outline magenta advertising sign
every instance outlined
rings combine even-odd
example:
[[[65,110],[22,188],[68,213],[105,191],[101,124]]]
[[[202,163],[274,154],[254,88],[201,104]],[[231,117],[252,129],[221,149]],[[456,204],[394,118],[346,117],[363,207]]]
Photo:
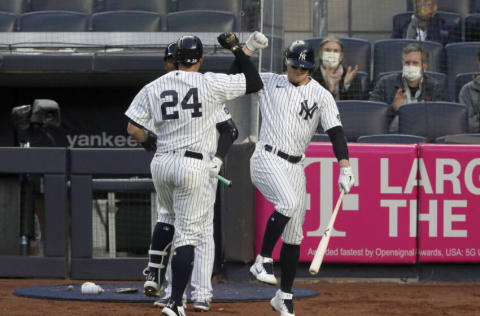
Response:
[[[419,237],[419,261],[424,262],[480,262],[480,146],[470,145],[432,145],[420,146],[420,158],[419,209],[418,223]]]
[[[334,226],[328,249],[324,260],[332,262],[399,263],[416,263],[416,238],[417,160],[417,145],[403,145],[349,144],[350,160],[357,180],[349,195],[345,196]],[[305,168],[307,183],[306,219],[303,227],[304,239],[302,243],[300,261],[311,261],[325,229],[339,195],[337,182],[339,170],[330,143],[311,143],[306,153]],[[257,221],[256,233],[257,239],[256,250],[259,251],[266,222],[274,207],[257,191]],[[280,250],[280,241],[274,249],[274,259],[278,261]]]

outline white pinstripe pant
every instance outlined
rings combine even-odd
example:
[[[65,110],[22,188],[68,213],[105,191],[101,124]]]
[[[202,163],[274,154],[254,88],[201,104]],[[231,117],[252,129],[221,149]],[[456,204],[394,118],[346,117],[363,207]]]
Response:
[[[256,146],[256,149],[250,161],[251,178],[253,183],[260,191],[267,200],[274,204],[276,211],[290,218],[282,235],[283,241],[288,244],[296,245],[300,245],[303,238],[303,232],[302,227],[304,222],[306,210],[306,179],[303,164],[301,163],[294,164],[287,161],[273,153],[265,151],[262,143],[258,142]]]
[[[200,239],[196,244],[194,256],[194,265],[192,275],[191,284],[193,288],[192,297],[193,301],[211,301],[213,295],[212,290],[211,277],[213,268],[215,252],[215,247],[213,235],[213,226],[214,206],[216,195],[216,191],[218,180],[210,177],[207,175],[209,184],[204,192],[208,200],[205,206],[207,210],[206,215],[206,226],[201,230]],[[174,224],[174,218],[166,208],[162,206],[160,199],[157,207],[158,217],[157,221],[172,224]],[[167,297],[171,296],[171,284],[172,276],[170,263],[167,268],[167,272],[166,277],[168,284],[165,290],[165,294]]]

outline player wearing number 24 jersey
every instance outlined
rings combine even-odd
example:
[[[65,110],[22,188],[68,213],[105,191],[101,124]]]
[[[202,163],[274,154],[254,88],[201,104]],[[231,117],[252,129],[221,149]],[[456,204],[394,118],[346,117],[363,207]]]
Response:
[[[280,256],[281,274],[280,288],[270,302],[271,306],[283,316],[294,316],[292,289],[299,257],[301,242],[303,238],[302,226],[305,218],[306,204],[306,182],[303,164],[305,151],[319,123],[329,135],[340,166],[339,188],[348,193],[355,180],[348,159],[348,150],[337,106],[331,94],[308,75],[315,67],[313,50],[305,41],[295,41],[287,48],[284,59],[287,69],[287,75],[268,73],[261,73],[264,87],[259,93],[262,122],[259,139],[251,159],[251,177],[254,184],[268,201],[275,205],[275,210],[268,219],[263,239],[261,251],[249,271],[260,281],[276,285],[278,282],[273,272],[273,264],[272,255],[274,247],[282,234],[283,242]],[[230,72],[236,73],[235,61]]]
[[[185,316],[182,297],[192,270],[195,247],[200,243],[203,230],[208,226],[212,209],[209,196],[211,192],[210,178],[218,174],[218,162],[213,156],[217,148],[216,139],[216,114],[222,107],[224,102],[261,89],[263,85],[258,72],[239,46],[237,37],[231,33],[220,34],[218,40],[222,46],[232,51],[241,69],[241,74],[231,75],[208,73],[202,74],[198,72],[203,59],[203,45],[197,36],[182,36],[177,42],[174,58],[179,70],[172,71],[145,86],[134,99],[126,113],[130,120],[127,130],[139,143],[149,142],[149,137],[143,128],[153,119],[153,128],[157,134],[156,153],[151,163],[152,179],[154,183],[159,207],[166,209],[165,221],[157,224],[159,237],[158,256],[162,257],[159,264],[159,286],[165,279],[165,268],[168,263],[172,243],[176,246],[172,258],[172,291],[170,300],[162,310],[162,314],[168,316]]]

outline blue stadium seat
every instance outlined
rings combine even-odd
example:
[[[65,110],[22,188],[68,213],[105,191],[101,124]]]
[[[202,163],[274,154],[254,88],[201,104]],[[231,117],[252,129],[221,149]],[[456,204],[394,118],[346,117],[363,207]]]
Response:
[[[448,135],[436,138],[435,142],[437,143],[448,144],[480,144],[480,133],[466,133],[464,134],[460,134]]]
[[[190,10],[186,11],[181,11],[169,13],[167,16],[167,30],[175,32],[228,32],[235,31],[235,17],[232,13],[223,11],[197,10]]]
[[[366,40],[354,38],[340,38],[344,46],[344,64],[352,66],[358,64],[359,66],[359,71],[365,72],[369,74],[371,70],[371,43]],[[305,40],[307,42],[312,46],[315,52],[315,56],[318,58],[319,56],[320,44],[323,38],[310,38]]]
[[[84,32],[88,31],[89,15],[84,13],[67,11],[37,11],[22,14],[20,17],[18,30],[26,32]]]
[[[426,138],[421,136],[401,134],[379,134],[377,135],[369,135],[361,136],[357,139],[357,143],[386,143],[407,144],[411,144],[426,143]]]
[[[17,16],[16,14],[5,12],[0,12],[0,32],[10,32],[15,31]]]
[[[330,142],[330,139],[328,135],[329,134],[315,133],[312,138],[311,141],[316,142]]]
[[[120,10],[123,11],[127,10],[144,11],[148,11],[155,12],[161,15],[166,15],[169,11],[169,2],[171,1],[165,0],[104,0],[104,6],[103,10],[108,11],[116,11]]]
[[[473,80],[473,76],[478,74],[478,72],[472,72],[468,73],[461,73],[456,76],[455,81],[456,90],[455,97],[456,102],[460,101],[459,100],[459,95],[460,91],[464,85]]]
[[[153,12],[141,11],[108,11],[104,12],[96,13],[92,15],[91,20],[92,31],[109,32],[156,32],[161,31],[161,18],[159,14]]]
[[[446,135],[465,133],[468,131],[467,114],[467,109],[465,105],[456,103],[444,102],[421,102],[402,105],[399,110],[399,133],[426,137],[428,141],[433,141],[438,137]]]
[[[397,71],[402,70],[402,50],[407,44],[419,42],[415,40],[399,39],[389,39],[387,40],[380,40],[374,43],[374,80],[380,73],[384,72]],[[428,67],[427,70],[434,72],[445,72],[444,65],[444,48],[440,43],[427,41],[421,43],[429,55]]]
[[[176,0],[176,11],[195,10],[213,10],[226,11],[231,12],[237,15],[242,11],[242,0],[224,0],[220,1],[204,0]]]
[[[355,141],[360,136],[365,135],[382,134],[387,133],[388,129],[387,118],[387,113],[389,105],[380,102],[366,101],[338,101],[337,104],[341,118],[342,123],[345,133],[345,135],[349,141]]]
[[[30,0],[31,4],[30,11],[71,11],[87,13],[91,13],[94,11],[94,7],[97,0]]]
[[[393,21],[392,38],[396,38],[400,39],[405,38],[408,26],[411,20],[413,12],[403,12],[405,13],[400,13],[393,16]],[[462,18],[460,14],[456,13],[448,12],[444,12],[438,11],[437,14],[442,18],[450,25],[454,26],[453,31],[455,35],[453,40],[456,42],[460,42],[462,39]]]
[[[445,73],[437,72],[433,72],[427,71],[426,74],[432,77],[437,81],[447,90],[448,86],[448,78],[446,74]],[[381,73],[376,77],[375,82],[377,82],[384,76],[394,73],[399,73],[402,71],[393,71],[389,72],[385,72]],[[450,99],[454,102],[455,98],[453,95]]]
[[[27,0],[1,0],[0,3],[0,11],[6,12],[17,13],[22,13],[28,11],[29,7],[29,1]]]
[[[480,49],[480,42],[466,42],[464,43],[456,43],[450,44],[445,47],[447,59],[447,64],[449,88],[449,95],[456,95],[456,85],[455,80],[457,75],[461,73],[468,73],[477,68],[478,63],[477,56],[477,50]]]
[[[469,15],[465,17],[464,22],[464,40],[468,42],[472,41],[476,41],[479,42],[480,40],[480,14],[476,12],[476,14]]]

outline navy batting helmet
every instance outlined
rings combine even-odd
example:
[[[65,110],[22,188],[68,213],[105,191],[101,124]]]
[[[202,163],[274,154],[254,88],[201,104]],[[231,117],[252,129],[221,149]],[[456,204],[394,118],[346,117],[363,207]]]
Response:
[[[286,60],[288,65],[295,67],[301,67],[307,69],[313,69],[315,65],[314,54],[313,48],[306,42],[301,40],[297,40],[292,43],[288,48],[285,53]]]
[[[164,59],[164,61],[169,58],[173,58],[174,57],[174,53],[177,46],[177,43],[175,42],[169,43],[165,50]]]
[[[174,54],[174,58],[175,62],[182,64],[189,64],[194,65],[192,64],[198,63],[203,55],[203,46],[201,40],[196,36],[190,35],[186,35],[179,38],[177,42],[177,47]]]

